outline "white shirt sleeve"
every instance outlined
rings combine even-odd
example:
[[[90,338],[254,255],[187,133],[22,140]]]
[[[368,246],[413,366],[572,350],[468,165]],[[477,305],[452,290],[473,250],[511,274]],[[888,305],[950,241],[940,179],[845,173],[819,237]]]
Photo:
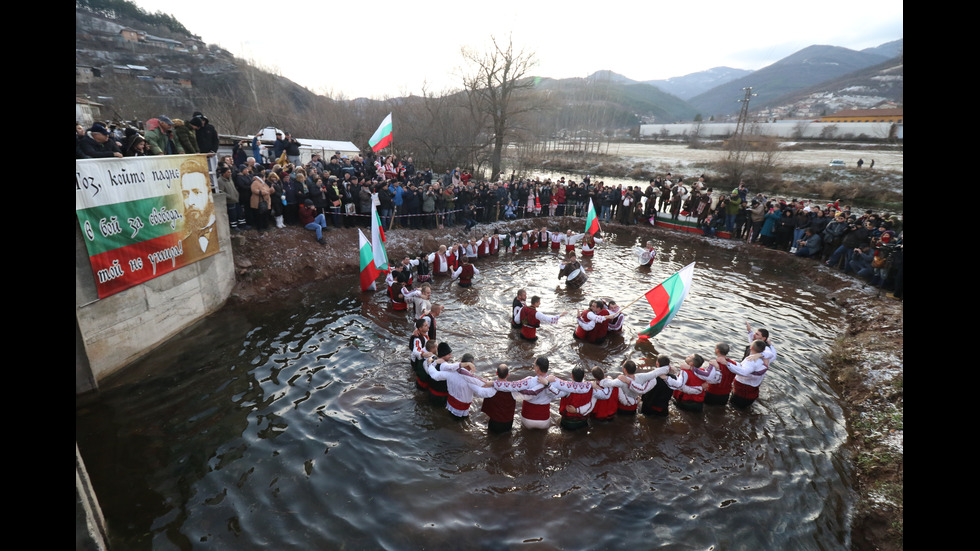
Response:
[[[536,318],[543,323],[557,324],[559,320],[559,316],[557,315],[551,316],[543,314],[540,312],[536,312]]]

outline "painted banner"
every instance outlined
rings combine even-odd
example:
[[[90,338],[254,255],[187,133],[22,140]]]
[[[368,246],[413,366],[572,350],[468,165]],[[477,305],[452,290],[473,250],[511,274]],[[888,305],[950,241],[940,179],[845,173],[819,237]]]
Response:
[[[206,155],[161,156],[144,157],[76,160],[76,213],[87,248],[99,297],[106,297],[217,253],[219,244]]]

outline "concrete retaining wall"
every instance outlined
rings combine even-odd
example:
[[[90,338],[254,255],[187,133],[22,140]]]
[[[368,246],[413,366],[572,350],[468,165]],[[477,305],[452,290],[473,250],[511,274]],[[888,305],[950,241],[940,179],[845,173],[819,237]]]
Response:
[[[99,300],[81,229],[76,221],[76,394],[97,388],[98,381],[134,361],[190,325],[219,309],[229,297],[235,282],[234,264],[227,215],[225,194],[214,194],[214,204],[219,232],[220,252],[214,255],[103,299]]]

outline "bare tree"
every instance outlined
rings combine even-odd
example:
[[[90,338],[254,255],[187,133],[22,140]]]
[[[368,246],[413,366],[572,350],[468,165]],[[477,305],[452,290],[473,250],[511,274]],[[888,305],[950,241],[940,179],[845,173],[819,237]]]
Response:
[[[464,47],[461,53],[470,67],[470,73],[462,78],[474,112],[483,121],[492,144],[491,161],[491,179],[496,180],[500,174],[502,153],[507,139],[512,132],[521,115],[535,109],[534,105],[522,100],[522,93],[533,88],[533,82],[528,76],[528,72],[535,63],[534,53],[524,50],[514,51],[512,39],[508,38],[506,45],[502,45],[492,37],[492,47],[488,52],[480,53]]]

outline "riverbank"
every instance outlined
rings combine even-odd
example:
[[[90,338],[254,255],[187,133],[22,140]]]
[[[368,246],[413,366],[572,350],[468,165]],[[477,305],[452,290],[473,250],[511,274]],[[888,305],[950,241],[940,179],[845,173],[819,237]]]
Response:
[[[708,243],[757,256],[770,255],[802,272],[840,308],[844,329],[825,360],[846,412],[854,482],[858,494],[852,524],[852,547],[856,549],[901,549],[903,525],[903,387],[903,303],[890,299],[859,281],[812,261],[736,241],[721,240],[646,226],[630,226],[629,231],[680,244]],[[358,274],[359,260],[355,253],[358,240],[357,229],[336,229],[324,235],[328,246],[317,245],[311,232],[296,226],[264,233],[249,231],[233,235],[237,282],[231,300],[258,301],[274,298],[280,291],[314,281]],[[480,235],[486,227],[480,225],[466,235],[460,227],[437,230],[394,230],[388,233],[388,254],[392,260],[435,250],[439,245]],[[541,227],[541,219],[512,221],[496,225],[507,230]],[[579,227],[584,223],[581,218],[547,218],[549,228]],[[608,232],[623,226],[606,224]]]

